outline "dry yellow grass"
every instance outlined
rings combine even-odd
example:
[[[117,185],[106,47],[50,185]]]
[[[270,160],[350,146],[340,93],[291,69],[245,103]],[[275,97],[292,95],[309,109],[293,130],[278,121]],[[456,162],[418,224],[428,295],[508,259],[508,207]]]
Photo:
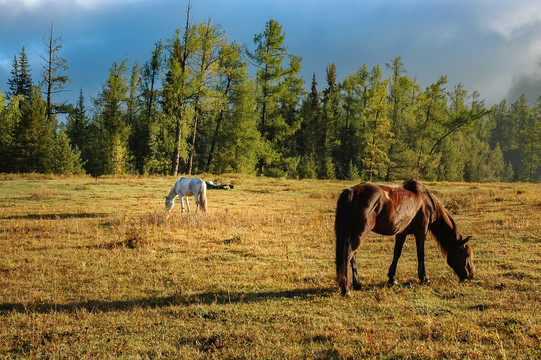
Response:
[[[203,175],[204,179],[234,183],[234,190],[208,190],[209,212],[205,215],[181,214],[177,205],[169,217],[163,215],[164,199],[176,179],[169,177],[147,177],[107,178],[3,175],[0,183],[0,357],[13,358],[268,358],[365,358],[386,359],[413,358],[529,359],[541,357],[540,309],[541,249],[541,184],[427,184],[454,215],[463,235],[473,235],[477,280],[460,284],[442,259],[433,241],[427,243],[427,272],[432,281],[430,287],[417,284],[414,240],[408,239],[398,269],[399,286],[385,287],[386,273],[392,258],[393,239],[371,234],[357,255],[364,288],[349,299],[342,299],[334,281],[334,210],[338,193],[351,182],[272,179],[232,174],[218,177]]]

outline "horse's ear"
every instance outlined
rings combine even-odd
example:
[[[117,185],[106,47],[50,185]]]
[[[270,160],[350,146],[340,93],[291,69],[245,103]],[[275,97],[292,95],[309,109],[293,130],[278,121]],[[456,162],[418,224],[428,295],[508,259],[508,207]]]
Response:
[[[469,236],[459,242],[460,245],[463,246],[467,243],[468,243],[471,238],[471,236]]]

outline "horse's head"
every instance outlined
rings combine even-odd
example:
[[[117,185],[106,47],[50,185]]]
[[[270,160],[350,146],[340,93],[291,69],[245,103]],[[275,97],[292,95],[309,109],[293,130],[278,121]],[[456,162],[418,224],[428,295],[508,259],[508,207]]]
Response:
[[[472,236],[468,236],[468,237],[464,239],[460,238],[456,243],[456,247],[449,249],[447,256],[447,263],[454,271],[462,282],[467,279],[472,279],[474,275],[473,260],[473,252],[468,242]]]
[[[170,200],[168,197],[165,197],[165,210],[171,212],[172,209],[174,205],[174,198]]]

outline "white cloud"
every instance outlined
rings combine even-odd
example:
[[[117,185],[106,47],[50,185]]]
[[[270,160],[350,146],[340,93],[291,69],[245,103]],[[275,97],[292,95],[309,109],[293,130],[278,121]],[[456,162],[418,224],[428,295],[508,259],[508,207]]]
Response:
[[[509,40],[516,36],[521,34],[524,30],[531,26],[541,23],[541,3],[537,0],[519,0],[517,1],[486,1],[480,9],[479,15],[481,23],[487,30],[492,31]]]
[[[11,17],[16,16],[22,13],[33,13],[43,11],[47,13],[53,13],[57,11],[82,11],[100,9],[122,5],[141,3],[149,0],[74,0],[0,0],[0,13],[4,14],[0,17]]]

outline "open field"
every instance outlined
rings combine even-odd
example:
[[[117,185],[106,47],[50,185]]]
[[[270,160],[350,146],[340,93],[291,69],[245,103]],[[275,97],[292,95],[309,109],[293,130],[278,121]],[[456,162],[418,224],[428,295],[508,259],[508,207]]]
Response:
[[[0,175],[0,358],[261,358],[268,359],[291,358],[325,359],[329,358],[422,359],[432,358],[505,359],[541,359],[541,184],[426,184],[450,210],[463,235],[474,235],[471,244],[475,253],[476,279],[462,284],[444,262],[434,241],[427,242],[426,264],[430,285],[417,284],[415,242],[409,238],[398,266],[398,286],[386,287],[386,274],[392,259],[393,238],[370,235],[357,254],[363,288],[344,300],[335,285],[333,220],[336,200],[341,190],[354,182],[271,179],[240,175],[204,176],[205,180],[234,183],[235,190],[208,190],[209,212],[205,215],[181,214],[178,202],[169,218],[163,216],[164,199],[176,179],[170,177],[108,178]]]

